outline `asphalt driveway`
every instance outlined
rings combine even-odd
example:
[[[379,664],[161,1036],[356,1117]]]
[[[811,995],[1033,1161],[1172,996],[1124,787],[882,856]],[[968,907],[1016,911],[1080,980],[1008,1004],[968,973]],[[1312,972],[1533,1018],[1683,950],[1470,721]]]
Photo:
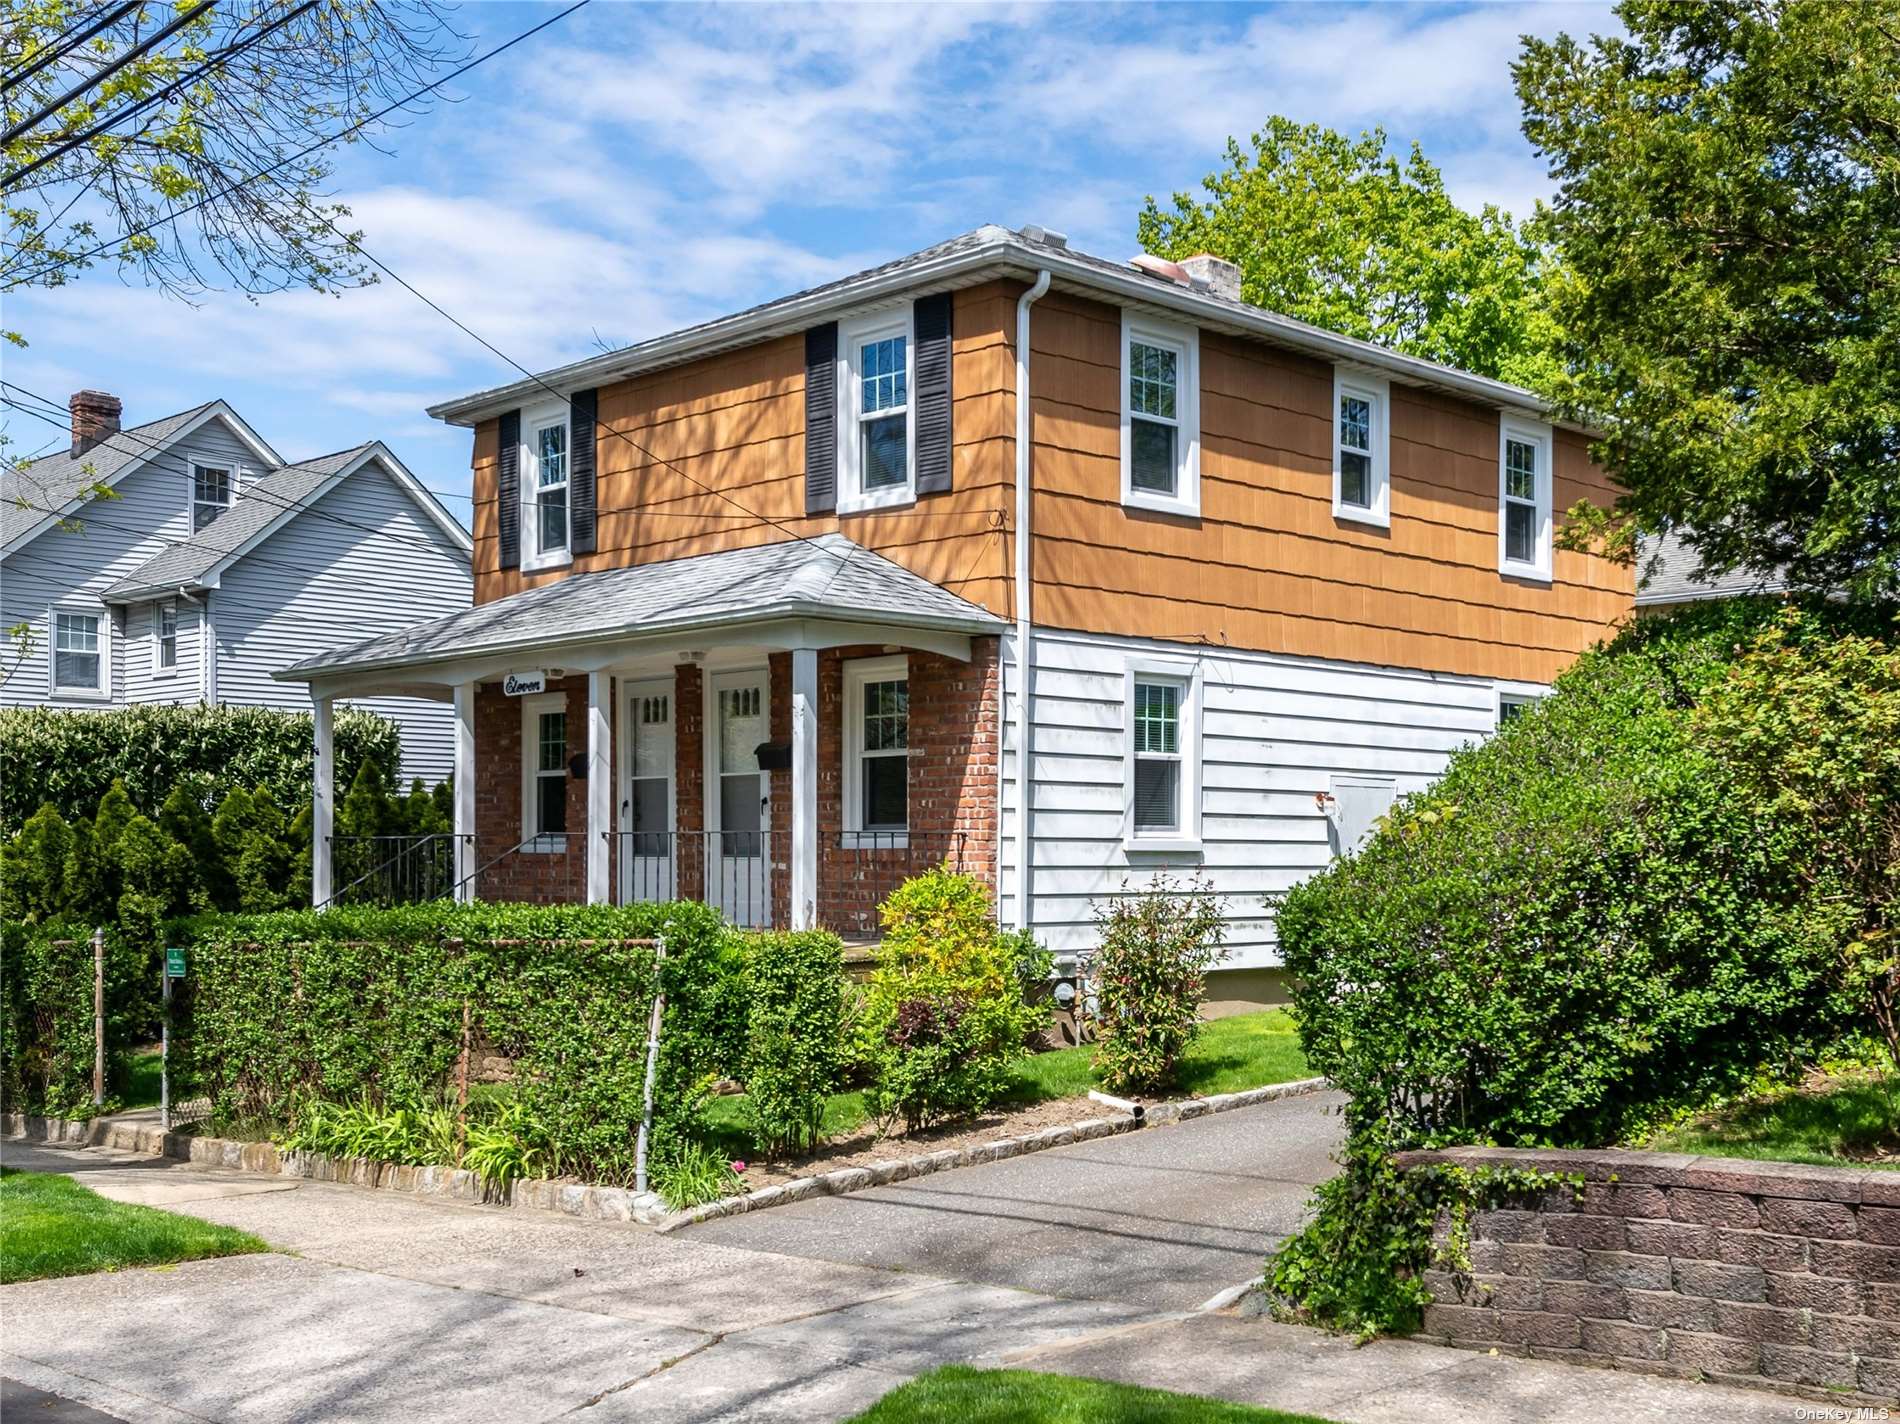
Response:
[[[1312,1188],[1336,1171],[1330,1156],[1341,1138],[1340,1094],[1324,1092],[946,1173],[840,1197],[824,1197],[690,1227],[683,1234],[707,1242],[859,1266],[922,1272],[1072,1298],[1192,1310],[1221,1292],[1260,1275],[1266,1250],[1296,1227]]]

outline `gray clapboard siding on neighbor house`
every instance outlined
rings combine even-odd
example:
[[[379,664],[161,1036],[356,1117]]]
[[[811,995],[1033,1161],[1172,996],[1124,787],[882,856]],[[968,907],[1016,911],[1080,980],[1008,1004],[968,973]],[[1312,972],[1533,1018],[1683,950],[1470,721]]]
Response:
[[[181,597],[170,600],[177,618],[176,667],[163,667],[158,638],[160,601],[132,605],[124,610],[126,631],[120,663],[124,680],[123,700],[130,704],[194,702],[204,696],[203,672],[204,623],[202,603],[196,599]]]
[[[1094,946],[1094,902],[1165,867],[1178,876],[1202,868],[1226,904],[1228,968],[1269,967],[1281,962],[1268,899],[1328,864],[1340,846],[1341,830],[1314,801],[1320,791],[1339,796],[1349,836],[1395,797],[1426,787],[1441,774],[1453,749],[1491,734],[1498,721],[1498,686],[1488,680],[1154,641],[1037,630],[1031,704],[1033,837],[1031,875],[1035,925],[1058,953]],[[1130,852],[1123,847],[1126,673],[1131,656],[1198,662],[1203,676],[1202,848],[1199,853]],[[1013,722],[1006,731],[1002,773],[1000,909],[1013,917],[1016,892],[1015,738]],[[1004,663],[1006,700],[1021,686],[1011,638]]]
[[[308,693],[302,684],[278,682],[271,674],[312,653],[381,634],[470,606],[473,586],[467,556],[417,506],[378,462],[343,480],[234,564],[211,595],[219,697],[223,701],[308,711]],[[402,728],[404,775],[438,781],[453,768],[453,712],[447,703],[390,697],[352,703],[394,718]]]

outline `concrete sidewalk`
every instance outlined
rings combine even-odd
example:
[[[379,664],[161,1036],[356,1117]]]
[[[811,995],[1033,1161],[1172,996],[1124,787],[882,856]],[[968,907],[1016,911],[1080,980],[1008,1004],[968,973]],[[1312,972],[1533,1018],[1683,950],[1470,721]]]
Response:
[[[1565,1424],[1609,1417],[1666,1418],[1686,1424],[1793,1420],[1796,1400],[1386,1341],[1360,1349],[1312,1331],[1118,1301],[1090,1300],[639,1231],[312,1183],[249,1178],[103,1153],[3,1144],[6,1165],[73,1172],[96,1189],[252,1230],[286,1253],[0,1287],[0,1374],[127,1420],[288,1424],[292,1421],[642,1421],[826,1421],[850,1416],[908,1377],[941,1363],[1016,1364],[1264,1402],[1350,1423],[1488,1420]]]

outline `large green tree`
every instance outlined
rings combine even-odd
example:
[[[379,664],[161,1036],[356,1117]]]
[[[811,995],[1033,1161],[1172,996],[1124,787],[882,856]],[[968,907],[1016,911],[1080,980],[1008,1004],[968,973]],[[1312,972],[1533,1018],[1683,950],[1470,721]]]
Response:
[[[1546,156],[1559,187],[1551,227],[1565,264],[1551,291],[1567,370],[1554,391],[1567,414],[1605,430],[1598,451],[1624,491],[1612,510],[1575,509],[1572,542],[1603,535],[1625,548],[1633,531],[1681,529],[1709,570],[1778,570],[1800,585],[1890,597],[1900,584],[1900,0],[1627,0],[1617,11],[1628,36],[1526,41],[1515,72],[1528,137]]]
[[[1243,297],[1251,303],[1399,351],[1535,387],[1552,375],[1554,334],[1541,296],[1549,260],[1546,249],[1492,205],[1476,215],[1456,205],[1446,193],[1441,173],[1416,144],[1402,163],[1380,129],[1356,137],[1274,115],[1246,146],[1230,139],[1225,167],[1202,180],[1203,196],[1177,192],[1167,207],[1149,197],[1138,220],[1138,241],[1150,253],[1176,259],[1208,251],[1240,267]]]

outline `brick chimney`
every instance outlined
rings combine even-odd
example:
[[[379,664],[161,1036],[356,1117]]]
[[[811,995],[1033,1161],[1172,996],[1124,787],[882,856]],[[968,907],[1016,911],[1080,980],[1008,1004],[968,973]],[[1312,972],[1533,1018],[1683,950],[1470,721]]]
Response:
[[[1241,273],[1237,265],[1213,254],[1201,253],[1182,260],[1179,264],[1197,284],[1204,284],[1212,294],[1236,301],[1241,301]]]
[[[71,451],[74,456],[82,455],[121,429],[122,402],[110,393],[92,390],[83,390],[70,395],[69,402],[71,433]]]

